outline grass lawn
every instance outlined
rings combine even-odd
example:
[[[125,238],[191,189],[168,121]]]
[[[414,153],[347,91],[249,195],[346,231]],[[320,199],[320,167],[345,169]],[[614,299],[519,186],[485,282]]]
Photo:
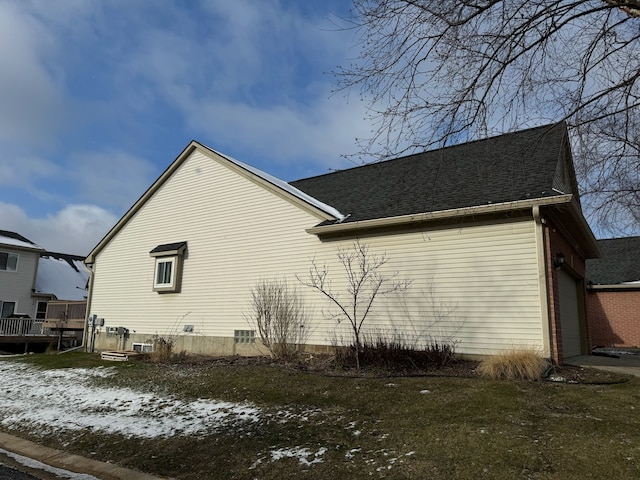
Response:
[[[147,438],[130,437],[87,430],[40,434],[27,429],[7,430],[47,445],[162,476],[184,479],[257,479],[310,478],[352,479],[369,478],[418,479],[640,479],[640,381],[635,378],[616,384],[581,384],[499,381],[474,378],[429,376],[364,378],[323,375],[269,365],[206,362],[194,364],[104,363],[95,355],[75,353],[57,356],[34,355],[22,360],[46,368],[113,366],[116,375],[92,380],[98,385],[110,385],[190,399],[213,399],[234,402],[250,402],[262,411],[259,420],[243,427],[196,435]]]

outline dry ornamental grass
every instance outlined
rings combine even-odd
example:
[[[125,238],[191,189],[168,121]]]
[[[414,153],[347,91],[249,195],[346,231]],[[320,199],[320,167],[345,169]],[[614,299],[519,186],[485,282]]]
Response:
[[[523,380],[539,380],[542,376],[548,366],[547,361],[543,358],[534,350],[523,350],[513,350],[483,359],[478,368],[480,374],[489,378],[496,379]]]

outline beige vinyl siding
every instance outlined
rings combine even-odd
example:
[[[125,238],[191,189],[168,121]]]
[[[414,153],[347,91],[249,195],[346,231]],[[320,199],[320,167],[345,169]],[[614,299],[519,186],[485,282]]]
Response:
[[[374,250],[387,252],[389,271],[399,271],[403,277],[413,281],[404,301],[390,299],[385,309],[388,313],[392,330],[414,332],[424,337],[430,335],[437,339],[447,338],[456,342],[460,353],[484,355],[519,347],[542,349],[542,331],[534,222],[528,218],[491,224],[472,224],[456,227],[364,239]],[[383,315],[378,315],[371,324],[371,329],[384,328]]]
[[[17,270],[16,272],[0,271],[0,301],[16,302],[15,312],[29,315],[35,317],[36,302],[31,295],[34,283],[39,254],[36,252],[16,249],[9,246],[0,245],[0,251],[10,253],[14,253],[19,255]]]
[[[214,160],[196,150],[99,253],[96,259],[91,313],[104,317],[107,326],[125,326],[138,335],[181,334],[183,325],[195,325],[193,336],[233,337],[233,331],[249,328],[242,314],[248,310],[250,289],[261,278],[285,277],[304,295],[313,314],[313,334],[308,343],[328,345],[338,333],[335,321],[326,318],[332,306],[319,294],[298,284],[295,278],[307,276],[312,258],[320,265],[327,264],[335,289],[344,290],[342,270],[336,259],[336,248],[349,248],[354,239],[322,240],[304,231],[322,221],[319,217],[226,166],[224,160]],[[418,229],[387,235],[360,236],[361,242],[370,245],[372,253],[385,254],[390,258],[385,271],[412,280],[411,288],[403,295],[379,299],[366,326],[371,334],[403,332],[407,339],[444,338],[456,342],[458,351],[470,354],[488,354],[520,346],[541,348],[542,338],[536,245],[533,218],[521,218],[492,223],[468,223],[447,227]],[[184,261],[181,293],[160,294],[153,291],[154,258],[148,252],[158,245],[187,240],[188,248]],[[349,340],[344,321],[340,326],[342,337]]]
[[[233,336],[233,330],[249,328],[241,315],[246,308],[251,288],[259,278],[299,271],[299,265],[311,258],[320,242],[317,238],[306,233],[304,229],[322,220],[244,177],[217,161],[195,151],[175,173],[111,241],[96,259],[92,312],[104,317],[108,326],[124,325],[133,330],[164,334],[180,330],[183,324],[195,324],[194,335]],[[160,294],[152,291],[154,259],[148,254],[156,245],[187,240],[188,246],[184,259],[181,294]]]

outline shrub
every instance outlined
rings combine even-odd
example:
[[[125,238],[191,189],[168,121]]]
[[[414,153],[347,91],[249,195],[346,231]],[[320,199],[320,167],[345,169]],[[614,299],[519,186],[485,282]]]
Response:
[[[250,309],[244,316],[248,323],[256,329],[263,345],[268,349],[272,357],[278,359],[289,359],[295,357],[310,335],[309,322],[309,316],[302,297],[298,294],[295,288],[290,288],[286,280],[282,279],[266,279],[257,283],[252,289]]]
[[[495,379],[526,380],[537,380],[541,378],[547,367],[547,361],[538,354],[535,350],[523,349],[518,349],[487,357],[482,360],[478,368],[478,372],[484,376]]]
[[[153,346],[153,350],[149,354],[149,359],[155,363],[165,363],[173,359],[173,348],[175,345],[176,337],[164,336],[156,334],[151,338],[150,342]]]
[[[390,336],[381,334],[372,338],[365,338],[361,344],[360,353],[360,362],[361,366],[384,368],[390,371],[402,370],[442,368],[455,360],[455,344],[451,342],[439,341],[433,338],[429,338],[418,344],[414,342],[408,342],[398,334]],[[348,347],[334,347],[336,363],[342,366],[355,366],[356,362],[355,349],[357,348],[353,344]]]

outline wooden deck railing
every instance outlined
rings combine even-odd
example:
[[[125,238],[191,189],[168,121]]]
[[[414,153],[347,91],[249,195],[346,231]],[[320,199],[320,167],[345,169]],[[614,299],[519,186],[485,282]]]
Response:
[[[84,330],[85,318],[87,303],[86,301],[67,302],[61,301],[52,301],[47,304],[46,318],[43,327],[58,330]]]
[[[23,318],[0,318],[0,336],[36,336],[49,335],[50,333],[49,329],[43,328],[43,320],[39,319]]]

